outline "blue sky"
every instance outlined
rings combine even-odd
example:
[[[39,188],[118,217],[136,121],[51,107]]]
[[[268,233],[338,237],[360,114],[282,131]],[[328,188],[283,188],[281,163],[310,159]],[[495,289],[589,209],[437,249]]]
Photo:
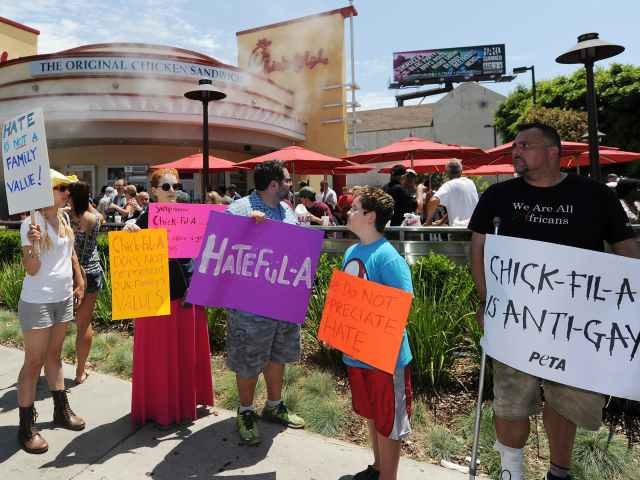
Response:
[[[535,64],[537,80],[573,72],[578,67],[555,64],[555,58],[574,45],[578,34],[595,31],[602,38],[625,46],[627,51],[615,58],[615,62],[640,64],[640,0],[540,0],[536,2],[497,0],[474,1],[384,0],[355,0],[359,15],[355,18],[356,80],[361,87],[357,98],[364,108],[393,106],[395,91],[387,89],[392,73],[392,52],[399,51],[498,43],[506,43],[507,68]],[[0,7],[0,15],[41,30],[39,53],[48,53],[89,43],[120,41],[159,43],[200,51],[231,64],[236,64],[235,32],[241,30],[346,6],[347,0],[33,0],[26,2],[5,0]],[[510,83],[484,85],[506,95],[519,83],[530,86],[530,72]],[[598,64],[605,66],[610,61],[606,60]]]

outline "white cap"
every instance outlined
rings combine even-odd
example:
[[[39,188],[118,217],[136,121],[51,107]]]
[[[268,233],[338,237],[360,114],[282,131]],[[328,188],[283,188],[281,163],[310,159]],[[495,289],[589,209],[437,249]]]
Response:
[[[411,174],[415,176],[417,176],[417,172],[413,169],[409,168],[410,169],[406,169],[406,173],[404,174]]]

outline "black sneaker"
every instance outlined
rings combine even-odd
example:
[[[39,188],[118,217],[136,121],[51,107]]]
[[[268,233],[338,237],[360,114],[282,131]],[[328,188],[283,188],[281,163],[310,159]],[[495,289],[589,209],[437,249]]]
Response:
[[[356,473],[352,478],[352,480],[378,480],[380,475],[379,471],[375,469],[372,465],[369,465],[366,470]]]
[[[547,472],[547,473],[543,480],[571,480],[571,476],[568,476],[563,479],[554,475],[549,472]]]

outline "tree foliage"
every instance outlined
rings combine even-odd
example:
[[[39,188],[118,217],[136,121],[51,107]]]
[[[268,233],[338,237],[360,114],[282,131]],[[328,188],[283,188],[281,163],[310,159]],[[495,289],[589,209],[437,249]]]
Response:
[[[528,123],[536,121],[555,127],[563,140],[572,141],[583,141],[582,137],[588,128],[586,113],[573,110],[566,110],[559,108],[549,108],[537,106],[529,108],[524,116],[524,121]]]
[[[575,72],[567,76],[559,76],[552,79],[537,82],[537,105],[533,110],[531,90],[519,85],[507,98],[496,113],[495,124],[505,141],[511,141],[517,133],[516,127],[518,123],[532,119],[543,119],[556,126],[565,140],[578,140],[586,131],[586,125],[580,136],[575,129],[580,128],[579,118],[585,118],[586,106],[586,76],[584,68],[578,68]],[[595,84],[598,106],[599,130],[606,134],[604,144],[632,151],[640,151],[640,66],[613,64],[607,69],[598,67],[595,72]],[[579,111],[581,115],[572,114]]]

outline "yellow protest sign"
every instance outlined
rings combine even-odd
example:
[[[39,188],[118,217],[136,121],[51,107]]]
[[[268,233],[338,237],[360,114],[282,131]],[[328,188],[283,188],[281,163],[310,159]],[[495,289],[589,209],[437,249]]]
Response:
[[[412,301],[412,295],[405,291],[362,279],[336,269],[333,273],[329,286],[318,334],[319,339],[357,360],[389,373],[393,374]]]
[[[110,271],[112,290],[112,320],[118,320],[144,317],[170,315],[170,299],[167,233],[165,229],[147,229],[137,232],[108,232],[109,245]]]

